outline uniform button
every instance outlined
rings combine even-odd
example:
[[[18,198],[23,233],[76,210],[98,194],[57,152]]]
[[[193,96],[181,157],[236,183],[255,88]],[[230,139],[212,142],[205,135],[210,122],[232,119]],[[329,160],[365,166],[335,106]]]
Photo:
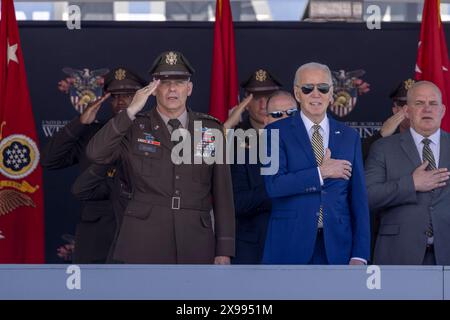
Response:
[[[176,180],[179,180],[180,178],[179,174],[178,176],[177,174],[175,177]]]
[[[150,153],[146,152],[144,154],[145,156],[149,156],[147,155]]]
[[[180,191],[179,190],[175,190],[175,194],[178,195],[180,194]]]

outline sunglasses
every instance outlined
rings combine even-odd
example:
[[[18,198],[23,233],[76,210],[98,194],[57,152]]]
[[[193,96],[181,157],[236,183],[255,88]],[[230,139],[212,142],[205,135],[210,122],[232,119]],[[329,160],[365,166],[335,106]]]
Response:
[[[323,94],[327,94],[329,91],[331,87],[332,86],[326,83],[320,83],[315,85],[313,84],[305,84],[300,87],[301,90],[303,94],[307,95],[314,91],[315,86],[319,92]]]
[[[280,118],[282,117],[284,113],[288,116],[290,116],[294,114],[297,110],[297,108],[295,107],[292,108],[284,111],[276,111],[270,112],[267,114],[273,118]]]

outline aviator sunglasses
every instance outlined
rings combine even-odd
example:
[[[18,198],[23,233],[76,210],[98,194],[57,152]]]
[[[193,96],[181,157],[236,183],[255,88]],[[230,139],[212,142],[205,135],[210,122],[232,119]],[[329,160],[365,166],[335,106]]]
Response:
[[[301,86],[300,87],[301,91],[306,95],[310,94],[314,89],[316,87],[319,92],[323,94],[327,94],[329,91],[331,87],[332,86],[326,83],[320,83],[315,85],[313,84],[305,84]]]
[[[269,112],[268,115],[269,115],[273,118],[281,118],[283,115],[284,112],[287,116],[291,116],[295,112],[297,111],[297,108],[295,107],[292,108],[284,111],[277,111]]]

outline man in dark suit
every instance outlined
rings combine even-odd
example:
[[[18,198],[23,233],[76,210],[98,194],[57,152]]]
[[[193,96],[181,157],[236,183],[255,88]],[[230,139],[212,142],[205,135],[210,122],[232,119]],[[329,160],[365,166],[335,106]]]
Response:
[[[235,248],[235,234],[234,211],[231,177],[228,165],[215,160],[221,152],[216,147],[216,141],[223,139],[223,128],[219,121],[211,116],[193,111],[187,108],[187,99],[192,94],[193,84],[190,79],[194,71],[184,55],[175,51],[167,51],[158,56],[150,70],[153,80],[150,84],[137,92],[128,109],[111,119],[96,135],[90,142],[87,148],[87,154],[94,162],[105,165],[119,161],[129,179],[132,195],[124,214],[115,246],[113,259],[127,263],[188,264],[229,264]],[[151,94],[156,95],[156,106],[147,112],[140,112]],[[177,162],[179,153],[174,152],[181,145],[187,147],[182,157],[190,162]],[[177,133],[182,135],[183,141],[174,145],[173,139]],[[214,212],[214,226],[210,213],[212,208]],[[200,141],[196,141],[195,135],[201,135]],[[188,144],[188,137],[193,137]]]
[[[114,115],[127,108],[137,90],[145,85],[144,80],[125,68],[120,67],[111,71],[105,78],[105,96],[86,108],[82,114],[75,118],[49,140],[42,153],[41,165],[45,168],[50,169],[60,169],[78,164],[80,172],[84,172],[91,164],[87,158],[85,149],[89,141],[100,129],[105,124],[96,121],[96,115],[103,102],[111,95],[111,108]],[[111,201],[103,199],[99,200],[88,199],[90,201],[83,201],[83,206],[80,217],[80,221],[76,226],[75,245],[73,256],[73,263],[105,263],[113,240],[116,227],[116,219],[114,215]],[[114,166],[110,165],[103,169],[114,173]]]
[[[268,138],[268,150],[272,157],[278,152],[278,172],[264,177],[267,191],[272,200],[272,209],[264,248],[263,263],[270,264],[365,264],[369,258],[370,243],[369,216],[362,159],[360,138],[356,131],[326,116],[326,112],[333,95],[331,72],[327,66],[316,63],[308,63],[298,69],[295,76],[294,89],[296,100],[300,103],[301,111],[292,116],[268,125],[269,135],[279,133],[279,143],[271,143],[271,137]],[[267,166],[274,166],[274,159]]]
[[[241,85],[244,89],[246,98],[237,108],[241,113],[245,108],[248,112],[248,117],[237,125],[235,129],[240,129],[249,134],[245,140],[235,143],[235,162],[231,165],[236,221],[236,255],[232,260],[232,264],[260,264],[262,255],[268,219],[271,207],[271,203],[265,189],[263,176],[261,176],[261,162],[250,163],[250,152],[254,151],[258,155],[259,137],[257,130],[262,129],[267,121],[267,112],[266,103],[269,96],[282,85],[265,69],[258,69]],[[241,151],[245,156],[245,163],[237,163],[237,155]],[[256,144],[249,143],[252,134],[255,138]],[[233,115],[226,123],[230,126]]]
[[[374,264],[450,265],[450,210],[450,190],[448,186],[450,159],[450,135],[439,128],[445,111],[439,88],[431,82],[421,80],[410,87],[407,96],[406,115],[410,122],[410,129],[400,134],[379,140],[373,144],[365,166],[370,208],[376,211],[380,218],[380,225],[374,253]]]

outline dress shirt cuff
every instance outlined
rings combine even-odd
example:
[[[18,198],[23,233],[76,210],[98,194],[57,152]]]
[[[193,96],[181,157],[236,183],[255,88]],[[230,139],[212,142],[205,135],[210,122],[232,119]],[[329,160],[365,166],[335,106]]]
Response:
[[[320,181],[320,185],[323,186],[324,182],[322,177],[321,174],[320,169],[318,166],[317,168]]]
[[[351,259],[357,260],[363,262],[366,266],[367,264],[367,260],[366,260],[362,258],[356,257],[352,257]]]

